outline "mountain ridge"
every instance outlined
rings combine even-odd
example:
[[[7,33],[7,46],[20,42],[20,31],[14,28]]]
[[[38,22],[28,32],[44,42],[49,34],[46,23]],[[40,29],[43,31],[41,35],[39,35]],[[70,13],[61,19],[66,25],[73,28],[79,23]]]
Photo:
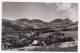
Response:
[[[4,23],[8,22],[12,24],[13,26],[20,27],[23,29],[24,27],[24,29],[29,27],[34,28],[40,28],[38,29],[43,28],[53,28],[60,27],[65,25],[69,25],[70,24],[75,22],[73,22],[69,19],[68,18],[64,19],[56,19],[50,22],[45,22],[41,20],[37,19],[30,20],[25,18],[23,18],[21,19],[13,20],[13,21],[5,19],[2,19],[2,23],[6,22]],[[6,24],[1,24],[4,25]]]

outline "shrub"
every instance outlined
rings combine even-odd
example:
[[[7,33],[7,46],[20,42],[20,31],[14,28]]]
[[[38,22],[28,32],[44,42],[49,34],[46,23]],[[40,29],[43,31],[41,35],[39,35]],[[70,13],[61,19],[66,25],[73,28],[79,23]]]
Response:
[[[48,45],[55,43],[60,43],[65,42],[74,41],[74,39],[72,37],[68,36],[69,37],[61,36],[56,36],[54,39],[54,35],[53,37],[50,37],[46,38],[45,43]]]

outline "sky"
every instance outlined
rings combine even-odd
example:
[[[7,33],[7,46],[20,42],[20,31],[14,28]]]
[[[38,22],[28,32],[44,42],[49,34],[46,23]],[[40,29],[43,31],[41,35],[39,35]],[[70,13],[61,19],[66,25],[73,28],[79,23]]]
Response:
[[[12,20],[24,18],[31,19],[29,20],[35,19],[39,19],[44,21],[47,22],[51,21],[55,19],[63,19],[68,18],[73,21],[74,21],[74,22],[78,20],[78,4],[76,3],[51,3],[41,2],[43,3],[39,2],[3,2],[2,7],[2,18]]]

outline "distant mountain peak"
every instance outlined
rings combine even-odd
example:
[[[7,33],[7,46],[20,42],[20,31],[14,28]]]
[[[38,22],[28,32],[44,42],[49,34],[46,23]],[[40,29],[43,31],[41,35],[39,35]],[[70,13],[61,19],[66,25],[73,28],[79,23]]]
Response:
[[[30,23],[31,21],[29,19],[23,18],[21,19],[14,20],[17,22],[26,22]]]
[[[50,22],[48,23],[62,23],[63,21],[63,19],[56,19]]]
[[[72,22],[70,19],[66,18],[63,20],[66,21]]]
[[[30,21],[33,23],[43,23],[44,21],[38,19],[34,19]]]
[[[22,19],[17,19],[17,20],[11,21],[12,20],[2,19],[2,21],[3,23],[2,24],[3,24],[3,26],[6,26],[9,25],[10,26],[11,23],[11,27],[15,27],[15,28],[18,27],[19,28],[21,27],[23,29],[23,28],[29,28],[30,27],[30,28],[55,28],[55,27],[61,27],[61,26],[68,25],[70,24],[73,23],[70,19],[66,18],[65,19],[56,19],[52,21],[47,23],[43,21],[38,19],[29,20],[30,19],[22,18]],[[6,23],[8,23],[6,24]],[[76,23],[77,23],[77,22]],[[15,26],[16,26],[16,27]]]

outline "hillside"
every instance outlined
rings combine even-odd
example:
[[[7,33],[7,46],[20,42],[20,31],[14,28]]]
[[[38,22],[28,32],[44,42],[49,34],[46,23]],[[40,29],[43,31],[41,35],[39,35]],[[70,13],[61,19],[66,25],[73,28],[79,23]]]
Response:
[[[77,34],[78,36],[77,31],[79,30],[75,30],[78,28],[78,22],[73,22],[68,19],[57,19],[52,21],[48,23],[45,22],[37,19],[36,20],[32,20],[24,19],[25,18],[21,19],[13,20],[2,19],[2,49],[4,50],[18,48],[18,49],[22,48],[25,49],[22,47],[29,47],[31,44],[31,47],[37,45],[35,46],[40,46],[44,47],[44,45],[46,50],[46,47],[52,45],[53,48],[54,46],[53,44],[57,45],[56,44],[59,43],[58,46],[61,46],[57,48],[63,47],[65,50],[65,46],[63,46],[63,43],[67,43],[65,42],[69,43],[67,44],[67,48],[69,47],[71,47],[69,48],[74,47],[78,45],[75,45],[75,42],[77,42]],[[34,45],[33,43],[36,39],[36,41],[40,41]],[[74,42],[73,47],[72,45],[70,46],[69,46],[71,42]],[[51,48],[50,46],[49,48]],[[56,46],[55,47],[56,49]]]
[[[69,19],[68,18],[64,19],[56,19],[47,23],[41,20],[37,19],[30,20],[25,18],[23,18],[21,19],[13,20],[13,21],[5,19],[2,19],[2,26],[4,27],[8,27],[17,29],[21,29],[32,28],[36,29],[49,28],[58,28],[66,26],[66,27],[72,25],[73,25],[78,22],[73,22]],[[77,25],[78,25],[78,24],[77,23]]]
[[[69,24],[73,23],[70,19],[66,18],[67,19],[56,19],[48,23],[49,26],[53,28],[57,28],[69,25]]]

